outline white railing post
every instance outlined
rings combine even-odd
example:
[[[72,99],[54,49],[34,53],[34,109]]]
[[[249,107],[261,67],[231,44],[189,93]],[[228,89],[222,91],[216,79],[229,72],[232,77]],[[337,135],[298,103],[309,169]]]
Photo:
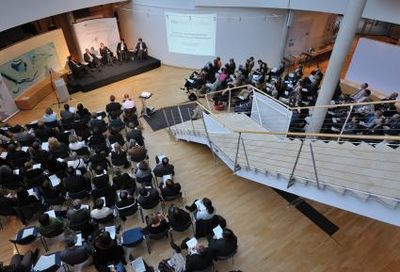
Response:
[[[172,132],[171,127],[166,114],[165,109],[162,109],[165,121],[166,121],[169,132],[172,134]]]
[[[301,144],[295,160],[290,176],[289,181],[287,187],[287,189],[294,185],[295,181],[294,177],[294,173],[296,169],[299,158],[304,144],[304,140],[302,138],[301,140]]]
[[[195,134],[195,130],[193,122],[191,112],[190,114],[190,110],[188,107],[187,112],[188,110],[188,114],[191,124],[193,130],[193,134]]]
[[[234,166],[234,172],[238,172],[236,171],[240,170],[240,166],[238,164],[238,160],[239,152],[241,137],[241,132],[239,132],[239,134],[237,144],[235,159]]]
[[[351,105],[350,108],[349,112],[346,118],[341,130],[338,138],[337,141],[339,141],[344,131],[345,127],[346,126],[349,119],[353,110],[353,105]]]
[[[178,106],[178,110],[181,121],[181,122],[186,129],[185,123],[184,125],[184,121],[180,108],[179,104]]]
[[[243,149],[245,156],[246,161],[248,169],[250,169],[250,166],[248,157],[247,152],[245,146],[243,136],[241,139]]]
[[[313,151],[312,144],[311,142],[309,143],[310,149],[310,150],[313,166],[315,176],[317,184],[317,188],[320,189],[319,179],[318,176],[317,169],[315,161],[314,153]]]
[[[213,156],[214,158],[215,163],[216,161],[216,157],[214,153],[213,145],[208,133],[207,127],[204,119],[204,115],[202,113],[202,120],[206,135],[209,145],[210,148]]]
[[[230,89],[229,90],[228,106],[228,112],[232,111],[231,110],[231,94],[232,90]]]

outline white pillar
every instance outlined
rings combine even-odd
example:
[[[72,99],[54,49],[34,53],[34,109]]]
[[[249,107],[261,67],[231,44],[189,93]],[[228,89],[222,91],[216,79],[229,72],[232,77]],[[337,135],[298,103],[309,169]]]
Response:
[[[287,39],[289,27],[291,26],[291,22],[293,17],[293,13],[295,13],[291,10],[290,9],[285,17],[285,20],[282,31],[281,43],[280,54],[280,61],[282,61],[285,56],[285,52],[287,43]],[[279,65],[280,63],[276,64]]]
[[[316,105],[329,105],[332,98],[338,82],[340,78],[341,71],[345,60],[351,48],[354,37],[367,0],[349,0],[348,5],[339,30],[328,65],[317,100]],[[320,132],[328,109],[326,108],[316,108],[311,115],[311,122],[307,129],[307,132],[314,133]]]

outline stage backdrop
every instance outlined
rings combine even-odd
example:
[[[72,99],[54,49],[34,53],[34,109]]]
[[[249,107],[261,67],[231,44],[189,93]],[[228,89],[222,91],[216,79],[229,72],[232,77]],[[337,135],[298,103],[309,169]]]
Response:
[[[117,45],[120,40],[119,30],[117,23],[116,18],[100,18],[102,19],[97,19],[85,21],[78,23],[74,24],[73,27],[78,43],[82,57],[86,48],[90,49],[93,46],[98,54],[100,43],[104,43],[110,50],[116,54],[116,49]]]
[[[14,98],[23,93],[26,89],[45,76],[49,74],[49,68],[57,71],[61,69],[53,41],[25,53],[5,63],[0,66],[0,72],[4,82],[6,85],[12,97]]]
[[[6,85],[6,84],[1,75],[0,76],[0,120],[3,121],[7,119],[12,115],[17,112],[18,112],[18,109],[15,103],[13,98],[10,93]]]

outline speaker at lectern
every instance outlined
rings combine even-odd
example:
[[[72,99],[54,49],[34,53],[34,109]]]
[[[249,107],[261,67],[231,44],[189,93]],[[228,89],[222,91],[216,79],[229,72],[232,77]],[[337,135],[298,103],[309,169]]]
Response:
[[[58,98],[58,102],[63,103],[67,102],[70,98],[70,94],[69,93],[65,82],[63,78],[61,78],[53,80],[53,85],[56,92],[57,98]]]

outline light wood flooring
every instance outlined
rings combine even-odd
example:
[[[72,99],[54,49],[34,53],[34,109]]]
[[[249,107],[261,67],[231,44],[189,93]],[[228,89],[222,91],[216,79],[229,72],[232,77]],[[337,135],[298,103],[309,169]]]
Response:
[[[238,235],[239,249],[233,265],[228,261],[217,262],[216,267],[220,272],[234,270],[267,272],[292,271],[352,271],[391,272],[400,271],[400,229],[396,227],[311,201],[309,203],[341,228],[332,238],[328,236],[309,220],[268,187],[237,177],[220,161],[215,161],[209,149],[195,143],[178,142],[171,138],[165,129],[154,133],[143,120],[145,141],[152,159],[156,154],[167,154],[176,168],[176,181],[180,182],[185,192],[185,197],[182,206],[197,198],[206,196],[212,199],[218,213],[226,217],[229,227]],[[160,68],[87,93],[75,93],[69,103],[73,106],[80,102],[91,110],[100,110],[104,108],[110,94],[115,94],[120,101],[126,92],[136,97],[143,90],[154,92],[153,96],[148,103],[158,108],[186,101],[186,94],[180,88],[191,71],[162,65]],[[15,249],[9,241],[22,225],[14,219],[7,219],[4,223],[5,229],[0,232],[0,261],[8,262]],[[144,246],[134,251],[134,257],[142,255],[149,264],[156,266],[162,258],[166,258],[172,254],[167,240],[152,242],[153,253],[149,256]],[[20,112],[11,119],[10,123],[26,123],[41,117],[45,108],[57,101],[52,93],[42,101],[34,110]],[[138,215],[134,215],[125,223],[124,228],[143,226]],[[62,248],[61,242],[53,241],[49,244],[52,251]],[[175,239],[179,241],[192,232],[175,235]],[[38,246],[44,252],[39,241],[32,246]],[[86,271],[95,271],[93,266]],[[51,106],[57,111],[57,106]]]

